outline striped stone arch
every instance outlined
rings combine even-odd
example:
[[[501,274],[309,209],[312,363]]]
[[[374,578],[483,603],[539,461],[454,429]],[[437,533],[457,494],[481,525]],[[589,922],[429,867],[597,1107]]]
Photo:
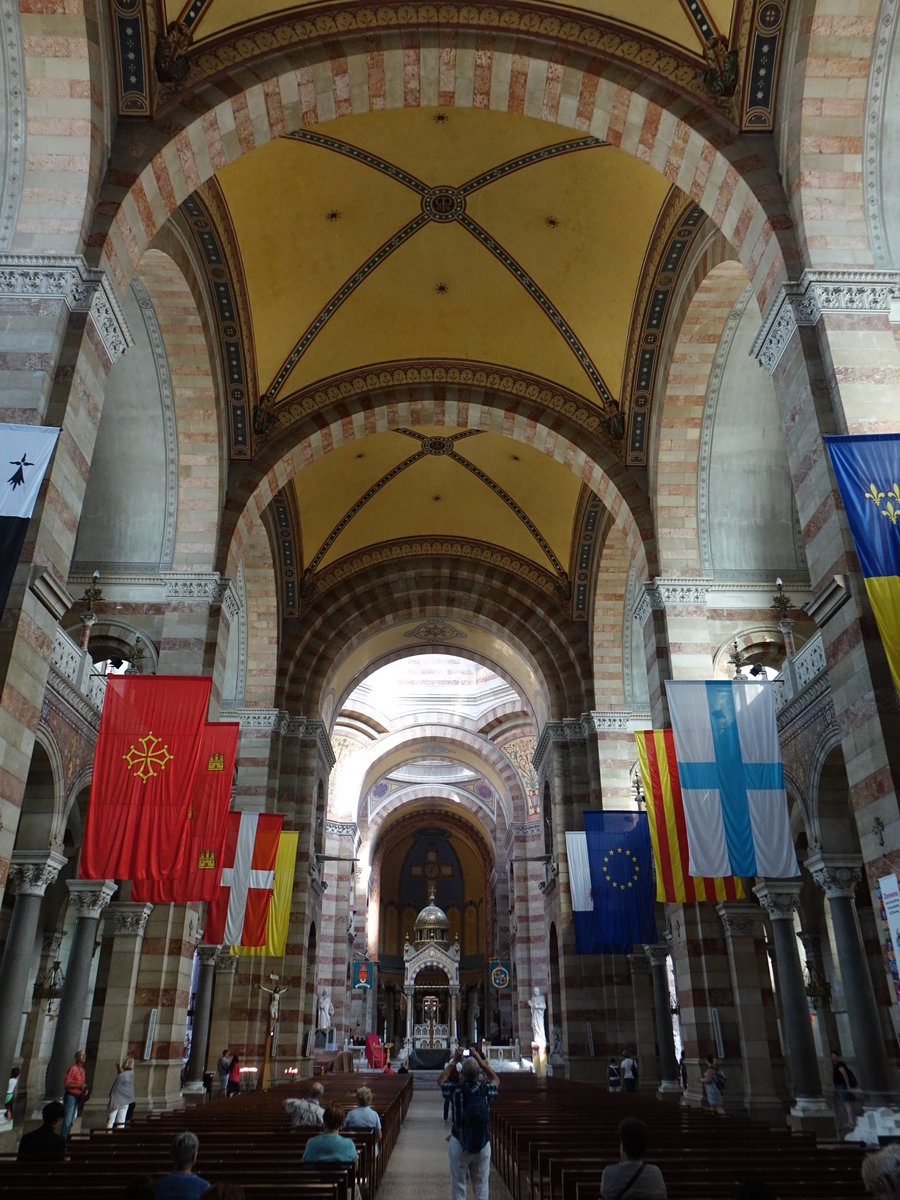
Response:
[[[656,434],[652,448],[654,464],[656,531],[660,570],[663,575],[702,575],[699,517],[698,486],[704,411],[711,372],[721,337],[738,298],[748,282],[744,267],[734,259],[710,266],[708,258],[698,265],[700,277],[680,324],[655,428]]]
[[[439,46],[429,32],[412,28],[402,33],[403,55],[388,53],[379,39],[366,44],[338,37],[322,48],[315,64],[295,65],[274,57],[222,79],[191,97],[190,106],[170,108],[164,124],[118,142],[89,241],[98,265],[109,271],[120,294],[156,233],[187,196],[222,167],[278,136],[342,116],[399,107],[433,106],[440,102],[472,109],[482,96],[493,111],[522,113],[572,130],[587,131],[642,159],[689,195],[725,234],[754,283],[761,309],[795,258],[784,198],[773,170],[715,118],[686,99],[607,61],[576,59],[568,52],[560,64],[547,42],[518,37],[512,47],[506,36],[482,30],[478,40],[483,70],[472,71],[471,34],[456,29],[442,32]],[[439,75],[442,81],[440,97],[429,82]]]
[[[346,581],[342,586],[314,599],[303,612],[302,632],[288,670],[282,704],[290,711],[318,712],[344,662],[372,634],[403,622],[425,619],[476,623],[528,662],[546,692],[547,714],[535,713],[537,721],[590,709],[590,652],[582,631],[568,618],[562,605],[548,604],[546,595],[491,565],[423,556],[379,565]],[[421,650],[420,642],[371,664],[373,668]],[[429,645],[429,649],[454,654],[459,653],[459,644]],[[488,663],[502,677],[508,675],[501,664]],[[471,654],[474,661],[484,661],[479,654]]]
[[[804,265],[815,267],[838,264],[866,267],[873,264],[873,251],[864,205],[877,197],[864,195],[864,174],[876,167],[881,151],[878,141],[888,97],[886,69],[893,42],[893,27],[898,18],[896,0],[852,0],[837,6],[830,0],[793,0],[788,7],[788,48],[793,47],[793,60],[783,62],[784,98],[782,105],[780,147],[781,169],[797,234],[797,243]]]
[[[381,765],[387,755],[406,747],[413,753],[416,746],[428,741],[442,741],[466,748],[489,765],[496,775],[501,778],[513,805],[514,814],[504,822],[497,821],[500,826],[511,820],[527,820],[527,802],[518,772],[504,753],[491,740],[455,723],[450,715],[441,714],[440,721],[417,725],[412,728],[404,729],[380,739],[375,747],[376,751],[363,778],[359,803],[361,813],[368,791],[381,774]],[[397,793],[411,800],[424,797],[435,789],[431,784],[426,787],[417,785]],[[504,796],[497,796],[502,809]]]
[[[449,804],[436,800],[431,804],[412,807],[400,817],[390,823],[389,831],[382,833],[379,824],[370,829],[367,822],[360,825],[360,832],[364,839],[375,839],[376,843],[370,857],[372,876],[379,881],[382,861],[390,840],[386,833],[397,835],[407,831],[412,832],[421,822],[423,814],[439,820],[469,840],[479,857],[488,879],[495,863],[494,849],[483,825],[477,817],[463,808],[463,812],[455,811],[463,806],[451,801]],[[491,893],[490,901],[493,908],[493,893]]]
[[[305,464],[318,460],[335,448],[370,435],[410,425],[437,425],[477,429],[508,437],[545,453],[577,476],[599,497],[610,513],[612,524],[620,529],[631,554],[646,577],[657,573],[651,515],[647,499],[635,478],[600,435],[579,424],[573,416],[545,409],[538,396],[496,392],[483,386],[439,385],[400,388],[396,394],[379,393],[336,402],[287,428],[257,455],[253,464],[243,464],[223,518],[219,570],[232,579],[243,554],[244,543],[275,495],[288,485]]]
[[[625,661],[625,645],[631,642],[623,637],[623,622],[634,623],[630,608],[626,605],[631,559],[626,543],[619,530],[611,529],[606,536],[593,583],[594,590],[590,632],[594,690],[597,705],[606,708],[624,708],[626,704],[625,687],[625,672],[630,669],[630,662]]]

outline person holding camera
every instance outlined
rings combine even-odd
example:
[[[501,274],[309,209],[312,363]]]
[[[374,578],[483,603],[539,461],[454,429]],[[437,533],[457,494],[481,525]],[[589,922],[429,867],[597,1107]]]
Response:
[[[490,1106],[498,1094],[499,1078],[477,1049],[458,1048],[438,1080],[444,1099],[451,1101],[452,1123],[449,1145],[451,1200],[466,1200],[467,1182],[471,1178],[475,1200],[489,1200],[489,1183],[491,1156],[489,1128]]]

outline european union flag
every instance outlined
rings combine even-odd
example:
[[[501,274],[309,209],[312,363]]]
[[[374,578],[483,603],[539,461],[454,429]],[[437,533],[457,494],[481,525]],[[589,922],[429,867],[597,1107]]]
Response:
[[[870,601],[896,688],[900,694],[900,434],[828,437],[825,440],[847,516]]]
[[[588,812],[583,813],[590,869],[597,944],[591,950],[595,953],[632,953],[636,944],[656,943],[657,937],[654,915],[654,885],[649,827],[646,813],[620,811]]]

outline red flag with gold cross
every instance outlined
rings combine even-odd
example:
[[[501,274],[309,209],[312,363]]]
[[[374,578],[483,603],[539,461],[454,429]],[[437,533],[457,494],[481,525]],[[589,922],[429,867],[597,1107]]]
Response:
[[[212,680],[206,677],[125,675],[108,677],[95,756],[90,799],[85,824],[78,876],[89,879],[139,879],[160,880],[181,869],[188,845],[184,833],[199,763],[200,738],[206,716]]]

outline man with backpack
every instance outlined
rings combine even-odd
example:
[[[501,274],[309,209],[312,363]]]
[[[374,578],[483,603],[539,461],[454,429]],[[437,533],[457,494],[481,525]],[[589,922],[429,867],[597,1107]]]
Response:
[[[458,1048],[438,1080],[444,1099],[451,1102],[452,1126],[449,1144],[451,1200],[466,1200],[468,1179],[472,1181],[475,1200],[489,1200],[489,1180],[491,1157],[489,1133],[490,1104],[497,1097],[499,1078],[476,1049],[466,1050]]]

